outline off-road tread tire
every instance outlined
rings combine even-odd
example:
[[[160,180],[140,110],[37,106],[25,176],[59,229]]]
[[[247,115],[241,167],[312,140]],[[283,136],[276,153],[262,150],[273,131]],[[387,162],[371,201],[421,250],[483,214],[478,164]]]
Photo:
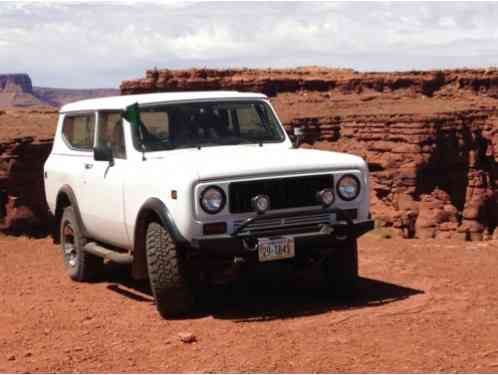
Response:
[[[339,248],[334,249],[333,253],[327,257],[324,263],[324,275],[329,291],[334,297],[345,298],[350,298],[356,296],[359,278],[358,261],[358,254],[357,239],[351,239],[344,242],[344,245]]]
[[[64,244],[63,231],[65,222],[70,222],[74,233],[74,244],[77,254],[77,262],[75,267],[71,267],[64,258],[65,269],[72,280],[80,282],[86,282],[93,281],[101,271],[103,267],[103,258],[91,254],[84,251],[83,248],[87,241],[82,235],[74,210],[70,205],[64,209],[63,215],[61,220],[60,231],[61,247],[64,252]]]
[[[157,310],[164,319],[181,317],[187,314],[191,311],[193,303],[193,297],[190,284],[188,283],[186,263],[169,232],[160,223],[152,222],[147,226],[146,237],[146,250],[147,266],[150,284],[155,299]]]

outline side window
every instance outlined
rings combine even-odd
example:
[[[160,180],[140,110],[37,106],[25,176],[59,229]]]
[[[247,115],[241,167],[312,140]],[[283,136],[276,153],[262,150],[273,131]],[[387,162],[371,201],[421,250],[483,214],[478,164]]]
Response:
[[[98,143],[100,144],[104,143],[108,145],[112,148],[114,158],[122,159],[126,159],[126,151],[124,134],[122,122],[121,114],[117,112],[99,112]]]
[[[62,133],[66,141],[72,148],[83,151],[91,151],[93,148],[94,140],[95,118],[96,117],[92,114],[84,115],[66,116],[63,123]]]

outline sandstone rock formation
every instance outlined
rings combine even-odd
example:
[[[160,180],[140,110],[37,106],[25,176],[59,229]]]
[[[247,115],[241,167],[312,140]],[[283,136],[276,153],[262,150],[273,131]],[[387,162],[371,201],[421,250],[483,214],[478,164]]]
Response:
[[[229,69],[225,70],[207,69],[173,70],[147,70],[144,79],[122,81],[121,88],[121,94],[132,94],[165,91],[231,90],[263,92],[270,96],[286,92],[312,91],[323,92],[336,91],[342,93],[354,93],[359,94],[365,91],[374,91],[383,93],[404,90],[431,97],[436,93],[441,96],[459,95],[466,91],[474,93],[484,93],[492,97],[498,97],[498,69],[470,70],[420,71],[385,73],[361,73],[348,69],[331,69],[316,67],[311,67],[294,69]]]
[[[48,208],[44,197],[43,174],[43,164],[50,152],[51,146],[51,140],[35,140],[31,137],[16,138],[10,142],[0,143],[0,230],[16,233],[27,233],[32,234],[45,233],[48,227]]]
[[[43,164],[51,149],[52,138],[57,122],[57,112],[54,108],[36,107],[37,108],[25,109],[11,108],[0,111],[0,230],[5,230],[9,232],[34,234],[47,232],[47,207],[45,202],[43,186]]]
[[[0,75],[0,108],[17,106],[22,107],[38,105],[43,105],[42,101],[34,96],[33,91],[32,83],[29,75],[23,73],[21,74],[8,74]]]
[[[306,144],[302,146],[359,154],[367,160],[371,173],[371,193],[372,211],[378,226],[388,227],[404,238],[466,239],[471,240],[498,239],[498,163],[498,71],[494,69],[388,73],[360,73],[349,70],[304,68],[292,70],[187,70],[181,71],[159,70],[148,71],[144,79],[123,82],[121,89],[124,94],[180,90],[231,89],[267,92],[289,133],[295,127],[304,127]],[[43,186],[42,165],[50,150],[50,138],[55,128],[57,113],[54,108],[39,107],[30,109],[1,109],[0,114],[0,228],[18,232],[39,230],[47,227]],[[20,79],[8,83],[9,87],[29,89],[28,81]]]

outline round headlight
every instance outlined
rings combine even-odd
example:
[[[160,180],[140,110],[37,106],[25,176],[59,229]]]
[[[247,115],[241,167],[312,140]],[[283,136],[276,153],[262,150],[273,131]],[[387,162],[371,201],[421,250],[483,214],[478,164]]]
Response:
[[[215,214],[219,212],[224,208],[226,201],[226,197],[224,191],[220,188],[216,186],[209,186],[201,193],[200,200],[200,204],[204,211],[210,214]]]
[[[343,175],[339,180],[337,184],[337,191],[342,200],[349,201],[353,200],[359,195],[360,191],[360,183],[357,177],[353,175]]]

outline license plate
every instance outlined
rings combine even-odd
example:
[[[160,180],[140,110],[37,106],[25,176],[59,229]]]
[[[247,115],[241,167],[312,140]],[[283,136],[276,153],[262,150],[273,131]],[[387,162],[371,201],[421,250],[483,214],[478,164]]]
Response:
[[[258,249],[259,261],[262,262],[291,258],[295,256],[295,248],[294,239],[285,237],[281,237],[277,238],[262,238],[258,239]]]

